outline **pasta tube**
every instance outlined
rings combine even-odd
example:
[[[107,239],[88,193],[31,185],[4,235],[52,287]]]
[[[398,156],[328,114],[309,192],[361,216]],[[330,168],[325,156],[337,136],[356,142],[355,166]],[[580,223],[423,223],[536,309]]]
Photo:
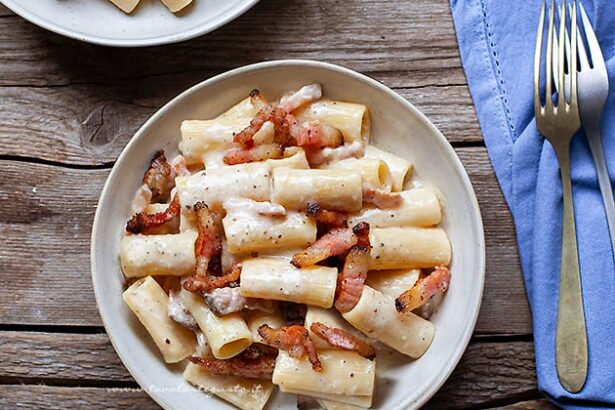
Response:
[[[330,400],[322,399],[316,399],[317,403],[325,410],[363,410],[366,408],[354,405]]]
[[[439,228],[421,228],[407,227],[405,228],[386,228],[370,229],[369,237],[372,248],[370,254],[370,269],[375,270],[406,268],[425,268],[440,265],[449,265],[451,258],[451,247],[445,231]]]
[[[178,147],[189,165],[200,165],[204,163],[209,170],[224,165],[223,158],[227,150],[234,147],[233,140],[233,135],[246,127],[259,110],[251,104],[251,98],[247,98],[212,120],[193,120],[183,121],[181,127],[182,139]]]
[[[257,258],[247,260],[242,263],[240,290],[241,296],[303,303],[328,308],[332,306],[335,293],[337,278],[337,269],[323,266],[315,266],[308,268],[299,269],[292,265],[289,259],[281,258]]]
[[[166,363],[176,363],[193,353],[196,347],[196,338],[193,332],[183,327],[168,317],[167,311],[168,297],[162,288],[153,277],[149,276],[134,282],[123,294],[123,300],[138,318],[150,335],[161,353]]]
[[[162,1],[165,5],[171,12],[175,13],[180,11],[191,3],[192,3],[193,0],[162,0]]]
[[[362,181],[380,189],[391,191],[393,181],[391,173],[389,172],[387,164],[383,161],[379,159],[370,159],[362,158],[360,159],[352,158],[330,163],[326,168],[333,169],[342,169],[355,170],[360,172],[362,176]]]
[[[387,165],[392,176],[393,184],[393,191],[400,191],[404,188],[405,182],[410,176],[413,168],[411,162],[405,159],[386,151],[379,149],[372,145],[367,145],[364,156],[366,158],[383,160]]]
[[[176,178],[176,185],[183,213],[197,202],[203,201],[212,209],[220,208],[224,200],[235,197],[252,199],[256,201],[269,201],[271,196],[270,179],[270,172],[268,166],[264,163],[248,163],[201,171],[193,175]]]
[[[193,231],[187,231],[179,234],[161,235],[125,235],[120,242],[120,261],[125,277],[138,277],[150,275],[169,275],[180,276],[192,274],[195,269],[194,243],[198,234]]]
[[[303,170],[297,169],[277,168],[272,171],[273,179],[273,201],[291,209],[305,210],[309,203],[317,203],[325,209],[345,211],[358,211],[362,205],[362,178],[360,172],[355,170],[337,169],[323,170],[313,169]]]
[[[204,302],[203,298],[187,291],[183,289],[180,292],[180,297],[184,305],[192,315],[205,336],[215,358],[220,359],[228,359],[240,353],[248,347],[252,342],[252,335],[244,320],[239,312],[220,317],[216,316]]]
[[[110,0],[110,1],[123,11],[126,13],[131,13],[136,7],[139,4],[140,0]]]
[[[364,283],[394,299],[400,296],[400,294],[413,287],[420,275],[420,269],[396,269],[392,270],[371,271]]]
[[[433,190],[426,188],[418,188],[400,192],[403,201],[398,207],[381,209],[375,207],[365,208],[349,217],[349,224],[353,225],[361,221],[369,222],[371,228],[380,228],[409,226],[428,227],[436,225],[440,223],[442,215],[439,201]]]
[[[258,329],[261,325],[266,324],[273,328],[279,328],[286,324],[281,314],[277,311],[273,313],[270,313],[258,310],[253,310],[248,313],[246,321],[248,327],[252,333],[252,337],[254,342],[262,343],[262,338],[258,332]]]
[[[316,120],[332,126],[336,128],[342,133],[345,143],[350,144],[356,141],[366,144],[369,142],[369,136],[371,123],[368,110],[365,105],[345,102],[326,100],[320,100],[300,108],[294,112],[297,119],[301,122]]]
[[[277,358],[272,380],[274,384],[278,385],[281,391],[286,392],[300,390],[311,396],[322,397],[321,395],[350,396],[361,396],[371,398],[374,389],[376,361],[366,359],[353,352],[336,350],[319,351],[319,357],[323,368],[322,372],[315,372],[306,357],[300,358],[293,358],[284,351],[280,351]]]
[[[396,350],[413,358],[418,358],[429,348],[434,336],[434,327],[432,323],[412,313],[400,313],[396,310],[394,299],[368,286],[364,286],[361,297],[355,307],[342,315],[349,323],[368,336],[377,340]]]
[[[305,152],[302,148],[298,147],[287,147],[284,153],[287,157],[280,159],[270,159],[266,161],[267,164],[272,171],[275,168],[282,168],[309,169],[310,167]]]
[[[316,240],[317,229],[315,221],[305,214],[294,211],[287,212],[285,216],[270,216],[262,215],[251,208],[249,201],[238,200],[244,205],[239,207],[226,207],[227,215],[222,221],[230,252],[236,254],[243,254],[258,251],[287,248],[306,247]]]
[[[214,394],[243,410],[262,410],[265,406],[275,386],[269,381],[250,379],[232,376],[211,375],[201,366],[189,363],[184,372],[184,377],[187,381],[203,390]]]

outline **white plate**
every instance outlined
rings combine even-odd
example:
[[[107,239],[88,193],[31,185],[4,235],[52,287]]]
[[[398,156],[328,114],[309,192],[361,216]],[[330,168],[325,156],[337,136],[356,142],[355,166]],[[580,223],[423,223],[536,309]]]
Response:
[[[174,14],[169,11],[160,0],[142,0],[138,7],[128,16],[108,0],[0,0],[6,7],[27,20],[39,26],[62,35],[86,42],[104,45],[128,47],[158,45],[183,41],[212,31],[242,14],[258,2],[258,0],[197,0],[180,13]]]
[[[433,344],[423,357],[415,361],[392,356],[378,358],[378,374],[374,408],[391,409],[415,408],[426,402],[446,380],[460,359],[470,339],[480,307],[484,280],[485,259],[483,227],[478,205],[469,179],[459,159],[445,138],[418,109],[387,87],[361,74],[335,65],[303,60],[282,60],[250,65],[220,75],[196,85],[178,96],[153,115],[141,128],[123,151],[109,176],[101,195],[93,227],[91,253],[93,281],[98,307],[108,334],[120,358],[138,383],[165,409],[232,409],[230,405],[192,389],[181,377],[181,366],[166,366],[157,349],[135,317],[124,304],[121,297],[123,280],[118,257],[119,243],[126,221],[130,216],[130,203],[139,185],[152,153],[163,147],[171,156],[177,152],[182,120],[212,118],[245,97],[251,89],[258,88],[272,99],[287,91],[309,83],[320,82],[326,95],[335,99],[365,103],[370,108],[372,120],[372,143],[411,160],[415,166],[415,176],[439,188],[444,202],[445,218],[442,225],[449,235],[453,247],[452,278],[450,288],[440,308],[432,318],[436,328]],[[268,409],[296,408],[296,404],[290,396],[277,393]]]

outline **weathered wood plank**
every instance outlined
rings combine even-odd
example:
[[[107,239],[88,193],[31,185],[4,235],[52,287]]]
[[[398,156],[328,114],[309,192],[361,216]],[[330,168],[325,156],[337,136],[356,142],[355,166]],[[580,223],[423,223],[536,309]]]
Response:
[[[133,381],[113,350],[106,334],[95,334],[87,335],[79,334],[24,332],[0,332],[0,381],[4,378],[12,383],[21,382],[26,383],[51,381],[55,384],[67,385],[83,381],[114,384]],[[473,406],[483,406],[491,401],[504,400],[509,397],[532,394],[536,391],[532,342],[508,342],[484,343],[478,342],[470,345],[459,365],[449,380],[430,402],[427,408],[459,408]],[[74,391],[72,396],[79,397],[81,392]],[[121,401],[123,396],[116,399]]]
[[[471,408],[480,406],[509,397],[537,394],[533,345],[529,342],[513,342],[511,343],[486,343],[470,344],[459,364],[446,383],[425,407],[429,409],[452,408]]]
[[[163,75],[182,72],[197,72],[206,77],[240,66],[264,60],[287,58],[306,58],[338,63],[363,72],[381,73],[378,77],[389,84],[400,87],[416,85],[465,83],[458,52],[454,30],[447,0],[415,0],[410,7],[406,2],[385,2],[374,0],[351,2],[341,0],[310,2],[303,1],[271,0],[261,2],[241,17],[214,32],[196,39],[177,44],[152,48],[127,49],[103,47],[82,43],[47,32],[17,17],[9,17],[0,22],[0,55],[4,56],[0,71],[0,85],[33,85],[42,86],[75,83],[96,83]]]
[[[0,271],[9,273],[3,279],[4,291],[0,293],[0,322],[12,324],[101,325],[91,287],[89,263],[89,242],[91,225],[97,200],[108,170],[80,170],[11,161],[2,161],[3,176],[0,183]],[[457,149],[474,183],[482,210],[487,240],[487,277],[482,309],[476,330],[480,334],[531,334],[531,324],[523,287],[514,238],[513,225],[488,160],[485,149],[476,147]]]
[[[123,382],[134,381],[122,364],[105,333],[95,334],[52,333],[15,331],[5,331],[0,333],[0,382],[4,379],[27,383],[31,380],[41,380],[46,379],[61,380],[65,383],[72,382],[76,384],[81,380],[90,381]]]
[[[33,410],[37,409],[54,410],[106,410],[110,409],[125,410],[139,409],[144,410],[160,410],[159,406],[141,389],[121,388],[75,387],[62,387],[39,385],[0,385],[0,409],[26,409]]]
[[[116,85],[84,85],[48,88],[22,87],[0,87],[0,99],[4,103],[0,107],[0,155],[8,155],[37,158],[64,163],[84,165],[99,165],[115,160],[125,145],[143,123],[159,108],[181,91],[203,79],[200,75],[192,73],[161,78],[146,78]],[[427,115],[452,142],[463,141],[481,141],[481,135],[467,86],[436,87],[430,86],[416,89],[406,88],[397,90]]]
[[[538,400],[531,400],[523,401],[509,405],[498,407],[497,410],[555,410],[559,408],[552,404],[546,399],[540,399]],[[492,410],[496,410],[495,408]]]

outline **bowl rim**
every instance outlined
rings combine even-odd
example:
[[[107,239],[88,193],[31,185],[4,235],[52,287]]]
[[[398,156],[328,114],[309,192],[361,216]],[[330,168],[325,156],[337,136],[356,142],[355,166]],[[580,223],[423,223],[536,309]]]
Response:
[[[190,30],[172,34],[142,39],[116,39],[93,35],[86,34],[71,30],[44,18],[23,8],[17,0],[0,0],[0,3],[19,16],[31,23],[54,33],[83,42],[88,43],[105,46],[122,47],[146,47],[176,43],[195,38],[213,31],[242,15],[259,2],[259,0],[243,0],[239,6],[225,13],[211,24],[204,24]]]
[[[162,117],[180,100],[203,88],[230,78],[251,72],[281,67],[294,67],[326,69],[352,77],[386,93],[398,103],[403,105],[414,113],[433,133],[443,146],[446,155],[460,175],[464,186],[470,195],[471,206],[473,211],[473,219],[479,234],[479,243],[475,244],[479,257],[477,264],[478,268],[479,292],[477,296],[477,301],[471,314],[470,326],[466,327],[452,354],[451,366],[441,369],[431,390],[413,402],[406,401],[401,403],[396,409],[409,408],[418,408],[424,405],[443,385],[457,366],[471,339],[479,315],[484,290],[486,261],[484,229],[479,204],[469,177],[464,167],[452,146],[435,125],[415,106],[396,92],[380,82],[354,70],[330,63],[306,59],[283,59],[268,61],[242,66],[217,75],[192,86],[175,97],[159,109],[143,124],[126,145],[116,160],[116,164],[122,162],[132,146],[136,144],[147,129]],[[97,228],[100,223],[100,203],[109,193],[112,183],[117,177],[118,168],[114,165],[106,180],[98,201],[92,229],[90,254],[91,270],[94,291],[97,307],[105,329],[109,328],[105,318],[101,313],[101,297],[96,285],[98,275],[95,260]],[[114,339],[111,334],[107,332],[111,343],[123,364],[140,386],[144,385],[140,377],[126,361],[116,346]],[[145,389],[148,395],[164,408],[168,410],[173,410],[157,393],[152,393]]]

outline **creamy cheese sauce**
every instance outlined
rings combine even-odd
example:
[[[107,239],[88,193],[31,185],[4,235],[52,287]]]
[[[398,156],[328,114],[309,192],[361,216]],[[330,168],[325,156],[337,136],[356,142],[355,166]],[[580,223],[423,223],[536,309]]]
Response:
[[[194,330],[198,328],[197,322],[184,305],[176,291],[170,291],[167,305],[168,315],[171,319],[183,326],[190,329]]]

